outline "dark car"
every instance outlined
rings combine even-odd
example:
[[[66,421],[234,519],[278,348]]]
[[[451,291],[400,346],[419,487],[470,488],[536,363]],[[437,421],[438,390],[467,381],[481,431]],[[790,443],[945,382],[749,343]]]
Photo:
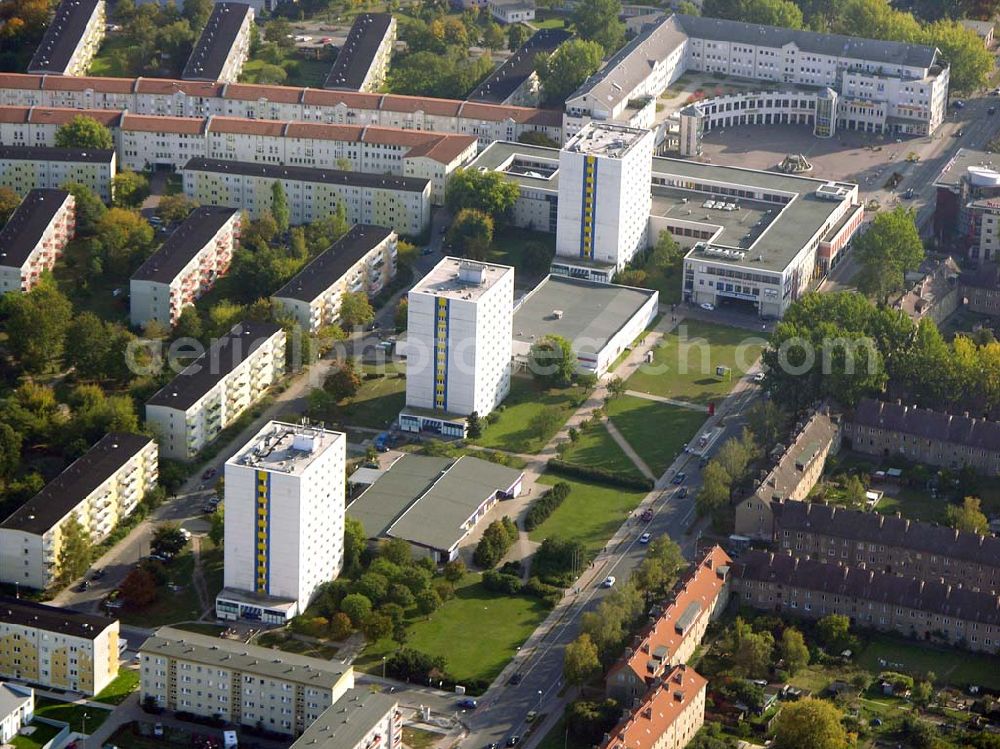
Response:
[[[988,108],[987,113],[987,114],[991,116],[995,114],[996,110],[996,106],[992,106]]]
[[[518,672],[514,672],[516,673],[512,674],[508,681],[509,685],[515,686],[521,683],[523,676]]]
[[[513,747],[518,745],[520,741],[520,737],[517,735],[512,735],[507,739],[506,746],[509,747]]]
[[[90,584],[87,580],[83,580],[77,585],[75,590],[78,592],[84,592],[90,588]]]
[[[90,578],[93,582],[101,579],[106,575],[106,571],[102,569],[95,569],[92,573]]]
[[[202,476],[202,480],[208,480],[214,477],[217,471],[214,467],[209,467],[203,472]]]
[[[459,701],[458,704],[461,708],[468,709],[475,709],[478,704],[476,700],[470,697],[466,697]]]
[[[683,472],[678,472],[671,481],[675,485],[679,485],[683,483],[686,478],[686,474]]]
[[[688,487],[681,487],[677,493],[677,497],[682,499],[688,497]]]

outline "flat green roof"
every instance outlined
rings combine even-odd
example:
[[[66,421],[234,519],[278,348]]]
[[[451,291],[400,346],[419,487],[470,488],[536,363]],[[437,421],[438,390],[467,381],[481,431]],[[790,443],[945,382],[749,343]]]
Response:
[[[499,491],[507,491],[520,480],[522,472],[471,456],[462,456],[456,460],[413,455],[405,455],[397,461],[347,508],[347,515],[362,522],[369,537],[392,536],[432,549],[450,551],[468,531],[462,526],[484,503]]]
[[[585,349],[595,353],[604,348],[615,334],[631,320],[657,292],[652,290],[593,282],[562,276],[550,275],[522,300],[514,311],[513,336],[515,341],[530,344],[548,335],[559,335],[570,341],[579,354],[578,343],[587,344]],[[560,310],[562,314],[557,319],[554,310]]]

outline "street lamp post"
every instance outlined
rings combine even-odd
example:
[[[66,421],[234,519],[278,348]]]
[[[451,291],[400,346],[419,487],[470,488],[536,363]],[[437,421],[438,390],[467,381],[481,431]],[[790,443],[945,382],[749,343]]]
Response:
[[[87,735],[86,730],[86,721],[88,717],[88,713],[84,712],[82,718],[82,732],[85,737]]]
[[[382,675],[383,681],[386,677],[386,663],[387,657],[383,655],[382,658]]]

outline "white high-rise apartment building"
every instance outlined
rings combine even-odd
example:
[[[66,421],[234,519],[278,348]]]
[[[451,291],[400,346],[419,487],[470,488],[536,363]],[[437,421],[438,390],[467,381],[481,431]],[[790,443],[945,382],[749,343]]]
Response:
[[[328,430],[271,421],[225,464],[225,526],[224,589],[216,598],[217,616],[226,619],[246,618],[281,624],[305,609],[317,586],[337,578],[343,565],[345,508],[346,435]]]
[[[625,266],[636,253],[646,248],[648,220],[651,207],[651,173],[654,139],[652,131],[611,124],[592,122],[577,133],[561,150],[559,160],[559,192],[556,253],[551,272],[610,283],[616,270]]]
[[[481,417],[493,411],[509,393],[511,372],[514,271],[513,267],[446,257],[408,293],[408,312],[406,405],[398,420],[403,431],[424,431],[464,437],[467,416],[474,411]]]

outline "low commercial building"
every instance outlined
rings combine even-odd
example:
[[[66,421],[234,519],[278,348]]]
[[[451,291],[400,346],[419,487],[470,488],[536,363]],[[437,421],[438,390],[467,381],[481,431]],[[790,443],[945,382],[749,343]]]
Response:
[[[305,610],[318,587],[339,577],[344,558],[346,435],[326,429],[270,421],[225,463],[225,528],[224,589],[216,596],[216,614],[220,619],[257,621],[269,625],[283,625]]]
[[[75,198],[67,191],[50,189],[33,189],[27,195],[0,231],[0,294],[12,292],[28,292],[37,284],[42,273],[51,270],[75,232]]]
[[[27,68],[28,73],[71,76],[84,76],[104,37],[105,32],[106,10],[105,0],[61,0],[43,37]]]
[[[443,563],[456,559],[459,544],[500,500],[516,496],[520,493],[524,475],[520,471],[469,456],[453,459],[404,454],[347,507],[347,516],[361,522],[368,537],[372,539],[400,538],[410,543],[416,553]]]
[[[957,470],[967,466],[986,476],[1000,475],[1000,424],[985,418],[970,417],[967,413],[955,414],[907,405],[898,400],[893,402],[864,398],[857,405],[844,425],[844,438],[855,451],[881,457],[902,456],[912,461]]]
[[[106,203],[111,202],[113,178],[117,173],[117,160],[115,151],[66,148],[37,147],[24,145],[0,145],[0,186],[9,188],[19,194],[25,194],[34,189],[57,189],[69,182],[77,182],[91,189]]]
[[[211,14],[195,45],[182,73],[182,79],[187,80],[232,83],[237,81],[249,54],[254,17],[254,10],[249,4],[235,2],[216,2]]]
[[[811,413],[803,423],[798,424],[788,447],[777,445],[771,455],[773,465],[752,495],[736,504],[734,528],[736,534],[758,540],[771,540],[774,535],[774,508],[784,502],[805,499],[822,476],[828,456],[838,453],[841,442],[842,425],[840,414],[832,414],[825,406]]]
[[[246,644],[242,641],[216,637],[163,627],[140,646],[140,701],[153,700],[162,708],[211,718],[219,715],[225,722],[243,726],[258,726],[284,735],[298,736],[355,687],[353,668],[336,660],[323,660]]]
[[[243,210],[252,218],[258,218],[271,207],[273,182],[282,182],[288,204],[291,224],[296,225],[315,222],[334,213],[343,205],[349,223],[388,226],[410,236],[420,236],[430,225],[432,186],[428,178],[380,175],[297,166],[279,166],[198,157],[189,160],[182,170],[185,195],[202,203],[229,206]]]
[[[158,477],[158,456],[156,443],[147,436],[118,432],[107,434],[85,453],[0,524],[0,581],[41,590],[49,587],[60,575],[60,551],[64,529],[68,523],[78,522],[91,543],[98,544],[126,517],[132,513],[145,495],[155,487]]]
[[[0,744],[10,743],[18,734],[22,726],[29,724],[33,716],[35,703],[33,688],[0,681]]]
[[[194,210],[166,240],[157,251],[144,262],[130,279],[130,323],[139,328],[152,320],[170,328],[175,325],[183,310],[212,288],[217,280],[227,272],[238,240],[241,214],[236,208],[202,206]]]
[[[724,611],[728,602],[730,558],[719,546],[714,546],[701,560],[668,602],[665,609],[636,637],[634,645],[627,648],[622,658],[609,669],[605,681],[607,695],[623,705],[632,705],[677,667],[684,665],[700,644],[710,621],[717,619]]]
[[[314,333],[323,327],[338,322],[341,297],[346,292],[361,292],[374,297],[396,273],[397,235],[392,229],[364,224],[357,224],[343,237],[314,259],[283,287],[272,296],[272,300],[294,316],[304,331]]]
[[[550,275],[518,302],[515,308],[513,322],[513,356],[518,365],[527,365],[533,345],[547,336],[556,335],[569,341],[577,358],[577,372],[602,376],[619,356],[655,318],[658,312],[658,291],[596,282],[562,276]]]
[[[680,664],[647,693],[635,707],[627,706],[625,718],[601,741],[600,749],[683,749],[696,735],[704,723],[705,702],[707,686],[707,680],[691,668]]]
[[[368,92],[378,91],[385,82],[391,56],[395,45],[397,23],[391,13],[363,13],[356,16],[344,44],[341,48],[323,87],[329,90]]]
[[[237,324],[227,335],[213,341],[207,351],[178,374],[145,404],[146,422],[158,436],[161,452],[164,456],[181,460],[190,460],[245,411],[262,398],[285,373],[285,333],[279,325],[267,322],[245,321]]]
[[[91,77],[78,79],[3,72],[0,76],[0,106],[125,110],[138,115],[193,117],[221,116],[304,123],[346,124],[473,136],[483,148],[496,139],[514,141],[529,133],[540,133],[558,143],[562,142],[562,114],[556,110],[392,94],[332,91],[322,89],[256,84],[229,84],[171,79]]]
[[[19,680],[43,687],[78,692],[92,696],[102,691],[119,673],[119,620],[5,596],[0,598],[0,677]]]
[[[474,412],[482,419],[499,405],[510,391],[514,281],[514,267],[445,257],[412,288],[408,295],[407,337],[404,350],[407,360],[406,405],[398,418],[402,431],[465,436],[468,415]]]
[[[547,57],[572,36],[571,32],[564,29],[539,29],[499,67],[495,70],[467,97],[469,101],[522,106],[538,106],[540,99],[541,90],[536,70],[539,56]]]
[[[887,573],[870,566],[853,566],[761,551],[747,551],[733,564],[732,594],[739,604],[765,610],[775,616],[792,615],[814,620],[833,614],[847,616],[853,626],[891,632],[925,641],[934,640],[977,652],[995,652],[1000,636],[1000,605],[995,594],[943,582]]]
[[[536,8],[534,0],[488,0],[487,7],[493,19],[503,24],[524,23],[534,20]]]

